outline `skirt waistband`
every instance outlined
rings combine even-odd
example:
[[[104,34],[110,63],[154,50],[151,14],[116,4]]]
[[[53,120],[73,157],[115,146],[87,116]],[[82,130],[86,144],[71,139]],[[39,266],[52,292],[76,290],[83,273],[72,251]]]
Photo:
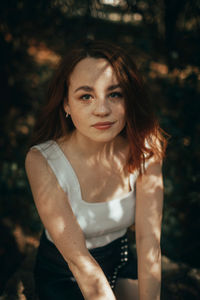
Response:
[[[54,244],[48,239],[44,230],[41,236],[40,241],[38,252],[44,256],[50,259],[51,259],[57,263],[63,265],[67,265],[67,264],[63,257]],[[118,238],[115,240],[104,246],[99,247],[91,249],[88,249],[88,250],[95,259],[105,259],[105,257],[111,255],[109,254],[113,254],[113,250],[115,251],[120,247],[121,243],[125,242],[125,239],[127,242],[127,233],[125,233],[122,237]]]

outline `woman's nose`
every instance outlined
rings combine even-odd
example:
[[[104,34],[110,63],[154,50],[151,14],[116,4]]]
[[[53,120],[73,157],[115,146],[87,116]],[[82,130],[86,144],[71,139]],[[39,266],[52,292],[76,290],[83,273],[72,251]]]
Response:
[[[96,115],[101,116],[105,116],[110,114],[111,110],[107,99],[102,99],[100,100],[96,99],[96,101],[93,113]]]

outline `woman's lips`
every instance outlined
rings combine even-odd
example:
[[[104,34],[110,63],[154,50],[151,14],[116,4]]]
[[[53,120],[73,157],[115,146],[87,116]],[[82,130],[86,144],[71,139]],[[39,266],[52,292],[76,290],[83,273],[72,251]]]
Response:
[[[95,124],[91,126],[97,129],[102,130],[108,129],[115,123],[113,122],[97,122],[99,123],[95,123]]]

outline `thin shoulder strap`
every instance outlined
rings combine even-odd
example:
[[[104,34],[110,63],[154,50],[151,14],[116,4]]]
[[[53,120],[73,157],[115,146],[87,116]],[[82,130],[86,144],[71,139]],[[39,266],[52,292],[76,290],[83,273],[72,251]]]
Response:
[[[57,143],[52,140],[51,140],[44,143],[39,144],[32,147],[38,149],[41,153],[46,159],[48,163],[55,175],[59,184],[64,191],[64,192],[68,194],[70,202],[73,197],[71,196],[75,193],[77,193],[77,187],[76,182],[72,173],[71,174],[71,169],[69,163],[66,159],[62,151],[58,145],[57,144]]]

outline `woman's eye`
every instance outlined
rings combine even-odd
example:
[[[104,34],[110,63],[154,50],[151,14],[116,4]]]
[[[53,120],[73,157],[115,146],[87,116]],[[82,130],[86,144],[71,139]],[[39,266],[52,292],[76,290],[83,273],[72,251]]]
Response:
[[[88,94],[85,94],[81,96],[80,99],[83,100],[90,100],[92,96]]]
[[[118,92],[113,92],[108,96],[111,98],[122,98],[123,97],[122,93]]]

